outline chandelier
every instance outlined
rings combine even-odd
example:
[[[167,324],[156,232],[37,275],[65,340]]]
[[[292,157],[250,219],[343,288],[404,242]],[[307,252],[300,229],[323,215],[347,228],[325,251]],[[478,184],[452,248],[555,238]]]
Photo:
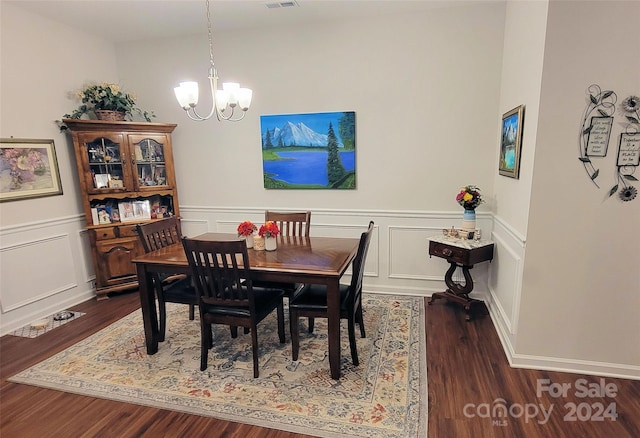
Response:
[[[181,82],[179,87],[175,87],[174,91],[179,104],[183,108],[190,119],[197,121],[202,121],[210,119],[215,114],[218,121],[238,121],[243,119],[250,105],[252,97],[252,90],[247,88],[241,88],[238,83],[223,83],[221,91],[217,89],[218,81],[219,77],[214,64],[212,28],[210,14],[210,1],[206,0],[207,19],[210,65],[208,75],[211,90],[212,100],[212,108],[210,112],[207,116],[200,115],[196,110],[199,95],[197,82]]]

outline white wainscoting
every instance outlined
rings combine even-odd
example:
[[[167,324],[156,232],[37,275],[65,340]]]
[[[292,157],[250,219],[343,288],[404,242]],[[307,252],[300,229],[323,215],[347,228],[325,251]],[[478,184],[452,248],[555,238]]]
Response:
[[[29,223],[19,226],[7,227],[0,229],[0,305],[1,317],[0,334],[3,335],[36,320],[96,296],[93,286],[94,275],[91,259],[88,237],[84,228],[84,215]]]
[[[31,322],[86,300],[95,299],[94,275],[87,233],[84,229],[84,216],[78,215],[0,228],[0,336]],[[428,257],[428,238],[442,233],[442,229],[460,225],[462,212],[428,212],[361,210],[345,211],[312,209],[311,236],[356,237],[366,230],[369,220],[375,221],[375,229],[365,267],[364,290],[370,292],[427,296],[445,289],[443,277],[448,265],[444,259]],[[515,350],[520,305],[525,247],[526,240],[500,219],[488,213],[477,212],[478,228],[496,244],[492,263],[483,263],[473,267],[474,295],[485,301],[509,362],[514,367],[542,369],[631,378],[638,378],[638,369],[629,365],[562,358],[533,356]],[[226,208],[181,206],[183,233],[190,237],[210,231],[234,233],[239,222],[249,220],[260,225],[264,220],[264,208]],[[350,280],[348,271],[344,281]]]
[[[494,259],[491,264],[490,269],[489,292],[485,297],[485,302],[509,360],[513,357],[520,305],[525,244],[525,239],[498,218],[494,217],[493,228],[491,239],[494,243]]]
[[[372,292],[425,296],[430,296],[433,292],[445,290],[444,275],[449,265],[446,261],[438,258],[430,258],[428,254],[428,240],[430,236],[442,235],[442,229],[460,225],[463,212],[424,212],[363,210],[345,211],[312,209],[310,235],[315,236],[338,237],[358,237],[366,230],[370,220],[375,221],[375,228],[365,267],[364,290]],[[250,220],[257,224],[264,223],[264,209],[199,207],[181,206],[182,226],[185,235],[192,236],[205,232],[226,232],[235,233],[237,226],[241,221]],[[473,295],[482,298],[488,290],[487,281],[488,263],[475,266],[473,271],[475,287]],[[492,220],[490,214],[478,212],[478,225],[486,236],[490,236]],[[349,282],[349,270],[343,281]],[[287,211],[288,209],[270,208],[276,211]]]

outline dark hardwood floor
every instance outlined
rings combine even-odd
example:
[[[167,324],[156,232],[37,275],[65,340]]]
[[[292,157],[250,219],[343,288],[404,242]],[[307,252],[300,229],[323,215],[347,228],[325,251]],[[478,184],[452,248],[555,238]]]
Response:
[[[489,316],[481,313],[473,320],[466,323],[462,309],[440,300],[426,307],[427,355],[428,361],[429,437],[528,437],[600,437],[623,438],[640,437],[640,381],[510,368]],[[73,308],[88,314],[35,339],[6,336],[0,338],[0,437],[165,437],[294,438],[302,435],[169,411],[83,396],[7,382],[8,377],[60,351],[140,307],[136,292],[113,296],[107,301],[89,301]],[[553,398],[547,390],[538,397],[537,388],[539,379],[548,379],[552,394],[561,384],[570,385],[565,394]],[[616,397],[596,396],[601,390],[601,382],[609,392],[615,385]],[[508,411],[506,416],[492,415],[495,406],[504,404]],[[541,405],[546,412],[552,409],[547,421],[539,410]],[[532,416],[528,418],[522,413],[528,411]],[[578,408],[572,413],[571,403]],[[613,407],[617,416],[613,419]]]

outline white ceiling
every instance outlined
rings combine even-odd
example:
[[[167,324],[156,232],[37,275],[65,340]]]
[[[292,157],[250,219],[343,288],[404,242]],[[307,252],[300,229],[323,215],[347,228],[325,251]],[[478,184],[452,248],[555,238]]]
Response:
[[[206,11],[205,0],[0,0],[4,3],[17,5],[30,11],[97,35],[114,42],[123,42],[206,33]],[[487,0],[211,0],[211,10],[214,33],[219,30],[278,26],[347,18],[381,16],[422,11],[433,8],[457,6],[470,3],[481,3]],[[283,3],[295,3],[294,7],[282,7]]]

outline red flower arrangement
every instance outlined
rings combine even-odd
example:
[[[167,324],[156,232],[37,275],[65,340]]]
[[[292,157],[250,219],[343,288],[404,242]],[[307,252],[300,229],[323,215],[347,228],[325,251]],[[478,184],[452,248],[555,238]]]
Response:
[[[239,236],[249,236],[253,234],[257,229],[256,225],[249,221],[245,221],[241,223],[240,223],[237,229],[238,235]]]
[[[262,224],[258,232],[259,236],[267,238],[272,237],[277,237],[280,232],[280,231],[276,223],[272,221],[267,221],[263,226]]]

